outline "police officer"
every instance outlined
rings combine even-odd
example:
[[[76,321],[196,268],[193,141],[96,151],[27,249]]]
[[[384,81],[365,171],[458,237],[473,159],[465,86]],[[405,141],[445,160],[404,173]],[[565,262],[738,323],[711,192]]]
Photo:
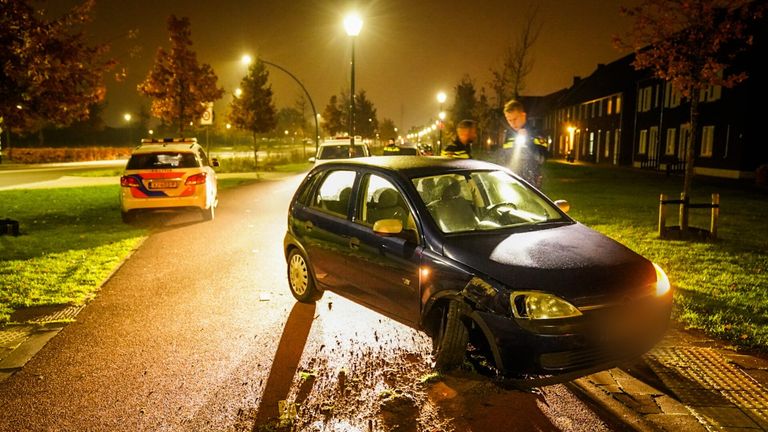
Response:
[[[507,132],[507,136],[503,144],[502,149],[505,163],[511,170],[522,177],[531,184],[537,187],[541,187],[541,170],[547,154],[546,140],[530,128],[526,126],[527,116],[524,106],[520,101],[510,100],[504,106],[504,114],[510,128]]]
[[[394,139],[390,138],[388,141],[387,145],[383,148],[383,155],[387,156],[390,155],[398,155],[400,151],[399,147],[396,144]]]
[[[457,126],[457,135],[456,139],[442,150],[441,156],[446,156],[461,159],[472,159],[472,151],[471,147],[473,143],[477,138],[477,126],[475,121],[466,119],[459,122]]]

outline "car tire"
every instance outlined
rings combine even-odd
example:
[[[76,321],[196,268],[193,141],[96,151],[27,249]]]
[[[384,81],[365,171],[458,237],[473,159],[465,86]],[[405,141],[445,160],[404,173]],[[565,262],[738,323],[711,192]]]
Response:
[[[207,209],[203,209],[201,210],[203,218],[206,221],[210,221],[214,219],[215,215],[215,207],[213,204]]]
[[[121,211],[121,216],[122,222],[127,224],[132,223],[135,219],[135,215],[133,212],[129,211]]]
[[[463,364],[466,353],[469,336],[468,331],[461,318],[466,308],[464,303],[457,301],[449,301],[447,308],[442,312],[438,326],[437,331],[433,337],[433,343],[435,364],[435,368],[439,371],[449,371],[457,368]]]
[[[308,259],[299,249],[293,248],[288,255],[288,270],[287,268],[289,286],[291,293],[299,302],[306,303],[313,303],[322,297],[322,292],[316,288]]]

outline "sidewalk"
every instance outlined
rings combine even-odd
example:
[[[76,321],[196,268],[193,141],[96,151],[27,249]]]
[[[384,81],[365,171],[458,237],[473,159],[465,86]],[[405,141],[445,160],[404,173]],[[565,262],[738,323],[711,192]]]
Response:
[[[602,372],[574,381],[575,387],[636,429],[642,431],[768,431],[768,356],[752,355],[737,352],[729,345],[707,337],[701,333],[673,327],[656,347],[635,364]]]

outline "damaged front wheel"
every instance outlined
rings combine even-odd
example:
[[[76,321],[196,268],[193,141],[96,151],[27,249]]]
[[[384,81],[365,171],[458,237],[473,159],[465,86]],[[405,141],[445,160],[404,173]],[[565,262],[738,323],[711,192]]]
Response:
[[[433,337],[433,347],[436,369],[440,371],[448,371],[461,366],[464,360],[467,348],[468,338],[468,331],[461,318],[463,314],[463,309],[467,306],[462,303],[457,301],[450,301],[442,312],[439,324],[437,331]]]

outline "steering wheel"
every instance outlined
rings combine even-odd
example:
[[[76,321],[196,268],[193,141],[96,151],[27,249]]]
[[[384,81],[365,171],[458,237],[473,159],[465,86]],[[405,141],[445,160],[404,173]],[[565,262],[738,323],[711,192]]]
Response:
[[[510,207],[513,209],[517,209],[517,208],[516,204],[509,202],[501,202],[490,205],[486,208],[486,212],[489,213],[495,211],[497,211],[499,207],[505,206]]]

